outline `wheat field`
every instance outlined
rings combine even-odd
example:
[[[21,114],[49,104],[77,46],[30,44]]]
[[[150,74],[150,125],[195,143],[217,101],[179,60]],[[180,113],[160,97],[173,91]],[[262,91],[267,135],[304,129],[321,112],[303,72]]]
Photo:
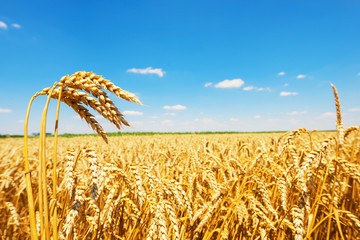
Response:
[[[52,88],[45,89],[35,96],[43,95],[60,100],[75,110],[101,137],[92,136],[68,138],[56,137],[46,138],[43,130],[39,138],[10,139],[0,139],[0,239],[210,239],[360,239],[360,134],[359,127],[344,128],[342,124],[339,98],[334,87],[337,116],[337,132],[317,132],[301,128],[287,133],[257,134],[205,134],[106,137],[106,133],[81,103],[96,110],[119,127],[128,124],[109,98],[101,92],[100,86],[122,98],[140,103],[134,96],[103,81],[97,76],[81,72],[64,78]],[[79,88],[95,97],[80,93]],[[42,130],[46,121],[43,116]]]

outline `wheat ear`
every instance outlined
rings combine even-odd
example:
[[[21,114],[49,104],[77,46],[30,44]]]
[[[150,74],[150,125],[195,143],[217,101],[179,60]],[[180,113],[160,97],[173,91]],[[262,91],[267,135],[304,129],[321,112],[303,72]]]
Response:
[[[336,87],[332,84],[331,84],[334,94],[335,99],[336,113],[337,119],[336,124],[339,140],[340,146],[342,146],[344,142],[344,126],[342,120],[341,108],[339,96]]]

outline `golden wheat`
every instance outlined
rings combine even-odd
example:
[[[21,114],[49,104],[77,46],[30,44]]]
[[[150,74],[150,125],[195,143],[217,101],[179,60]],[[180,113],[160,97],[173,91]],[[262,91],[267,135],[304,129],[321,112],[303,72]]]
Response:
[[[357,239],[360,235],[360,195],[360,132],[358,127],[342,128],[339,96],[333,86],[338,117],[337,122],[337,132],[313,132],[302,128],[285,134],[162,135],[148,136],[129,136],[113,137],[106,146],[99,137],[47,138],[41,137],[40,152],[37,138],[26,139],[27,144],[23,147],[20,139],[0,139],[0,235],[1,239],[51,239],[121,239],[304,239]],[[94,73],[78,72],[63,78],[51,88],[46,88],[34,96],[47,95],[71,106],[101,135],[105,138],[104,132],[85,106],[93,108],[115,124],[124,124],[112,102],[101,88],[133,102],[139,102],[133,95],[115,86],[109,81]],[[33,202],[28,204],[29,192],[34,193]],[[48,158],[43,154],[55,150],[54,155]],[[37,171],[39,165],[46,168]],[[31,191],[25,187],[30,183]],[[29,162],[24,166],[24,158]],[[50,211],[45,215],[46,207]],[[45,196],[44,191],[51,193]]]

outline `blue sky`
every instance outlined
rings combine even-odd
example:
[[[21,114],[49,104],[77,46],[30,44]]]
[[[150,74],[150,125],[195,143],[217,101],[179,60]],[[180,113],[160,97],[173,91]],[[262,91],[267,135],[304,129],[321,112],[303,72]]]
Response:
[[[260,1],[89,1],[15,1],[1,2],[0,16],[0,134],[22,134],[27,104],[33,94],[59,80],[62,76],[82,70],[95,72],[112,81],[121,88],[137,94],[144,106],[111,97],[134,128],[125,127],[123,131],[254,131],[291,130],[303,127],[310,129],[335,129],[335,108],[330,81],[337,87],[340,95],[345,126],[360,125],[360,1],[293,1],[288,0]],[[62,105],[60,119],[60,132],[91,133],[91,128],[66,106]],[[39,131],[41,114],[46,97],[39,97],[34,104],[30,116],[29,133]],[[52,101],[47,130],[53,132],[56,101]],[[103,119],[98,118],[108,132],[117,130]]]

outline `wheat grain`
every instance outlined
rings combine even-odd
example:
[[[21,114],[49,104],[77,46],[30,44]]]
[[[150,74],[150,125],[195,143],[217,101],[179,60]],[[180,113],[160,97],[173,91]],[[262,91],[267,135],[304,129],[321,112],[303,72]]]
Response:
[[[91,196],[95,201],[98,197],[98,184],[99,186],[98,177],[98,160],[97,158],[95,149],[91,148],[85,148],[84,153],[85,151],[85,156],[89,162],[90,164],[90,170],[92,178],[92,184],[90,188],[91,192]]]
[[[295,230],[294,235],[294,239],[297,240],[302,240],[305,233],[304,224],[304,208],[299,208],[295,207],[291,209],[291,214],[293,219],[293,223]]]
[[[74,184],[75,180],[74,175],[75,157],[75,150],[71,148],[69,149],[68,149],[65,156],[66,166],[65,171],[65,175],[63,179],[62,186],[63,184],[69,193],[70,198],[72,198],[72,192],[74,188]]]
[[[15,233],[20,226],[20,217],[15,207],[12,202],[5,202],[5,204],[8,209],[9,210],[12,217],[9,220],[10,223],[10,220],[13,220],[13,223],[15,227],[14,229]]]
[[[77,186],[75,193],[75,196],[74,201],[71,206],[69,213],[66,218],[62,230],[63,228],[63,234],[67,237],[68,237],[73,229],[76,228],[75,221],[79,214],[79,210],[84,201],[84,196],[83,198],[84,192],[84,187],[82,186]]]

